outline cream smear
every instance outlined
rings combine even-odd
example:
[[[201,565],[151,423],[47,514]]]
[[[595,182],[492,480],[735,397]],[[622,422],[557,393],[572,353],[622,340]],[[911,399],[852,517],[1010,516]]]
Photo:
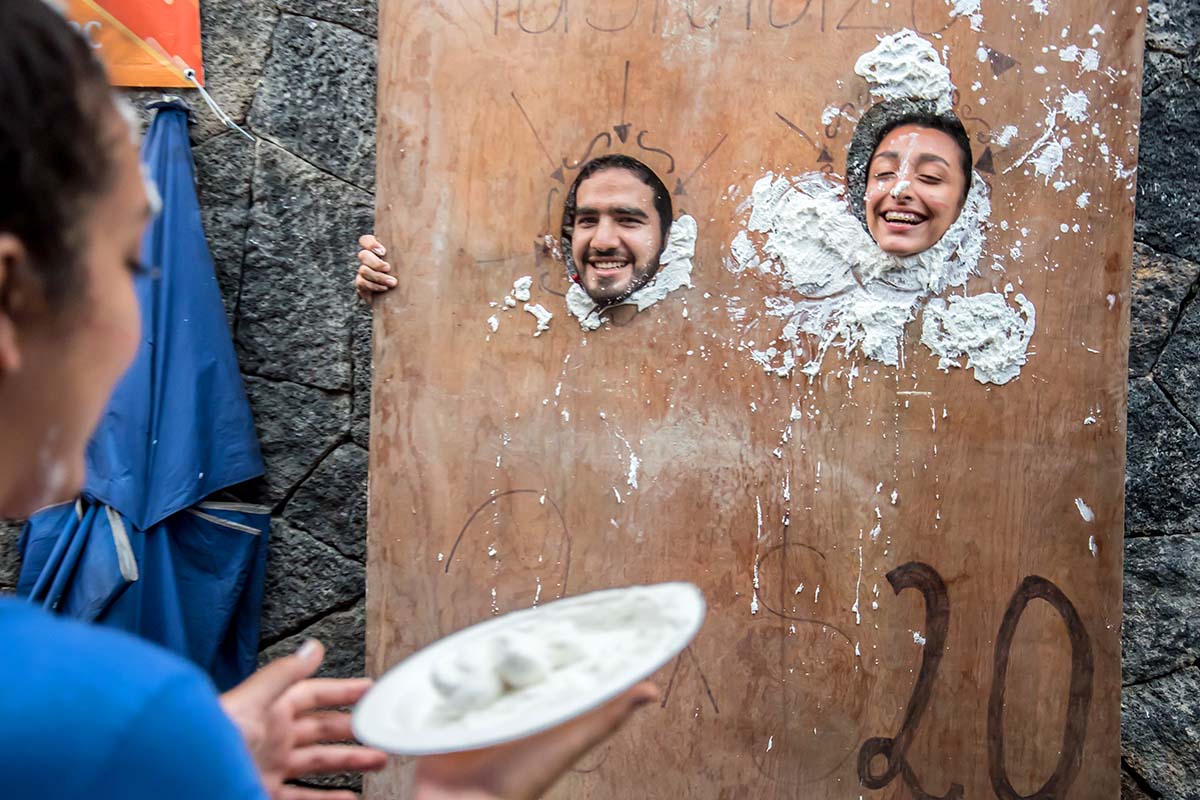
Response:
[[[551,603],[483,639],[466,639],[458,650],[434,665],[430,677],[437,696],[425,722],[434,728],[444,725],[469,729],[485,728],[547,708],[554,708],[595,692],[598,687],[626,676],[631,683],[649,656],[662,649],[664,642],[678,638],[680,633],[694,624],[699,592],[689,584],[662,584],[599,592],[567,604]]]
[[[664,250],[659,260],[661,266],[650,282],[617,305],[635,305],[640,312],[666,298],[669,293],[685,287],[692,288],[691,275],[698,229],[696,220],[688,215],[682,215],[672,223]],[[600,327],[602,320],[597,305],[580,285],[572,284],[568,290],[566,300],[569,313],[580,321],[580,327],[586,331],[594,330]]]
[[[935,297],[925,308],[921,342],[940,359],[939,368],[947,371],[952,367],[961,367],[960,358],[966,356],[966,367],[974,370],[974,378],[981,383],[1004,384],[1018,376],[1021,368],[1026,362],[1026,352],[1035,327],[1035,309],[1022,293],[1015,296],[1016,308],[1009,306],[1001,293],[988,293],[972,296],[951,296],[948,301]]]
[[[904,257],[888,255],[877,246],[849,206],[842,182],[815,172],[795,177],[768,173],[757,181],[738,211],[746,216],[744,226],[732,239],[727,267],[735,273],[756,273],[773,279],[782,291],[765,299],[766,314],[784,320],[781,332],[760,349],[750,349],[751,356],[767,371],[786,377],[796,366],[811,377],[819,373],[827,351],[833,347],[893,366],[900,366],[905,328],[927,302],[926,331],[921,340],[947,369],[963,356],[981,383],[1005,383],[1020,372],[1034,326],[1034,308],[1024,296],[1017,296],[1018,310],[1008,306],[1000,294],[929,301],[946,290],[963,287],[977,271],[991,209],[986,183],[975,175],[962,212],[939,242],[920,254]],[[934,102],[939,110],[949,111],[954,84],[935,47],[909,29],[880,39],[877,47],[859,57],[854,70],[868,81],[873,98],[883,101],[917,98]],[[1015,128],[1001,133],[1007,141],[1017,134]],[[1080,114],[1086,106],[1078,101],[1073,109]]]
[[[778,278],[785,292],[767,299],[768,315],[786,320],[779,338],[764,350],[752,350],[752,356],[767,370],[785,376],[803,356],[801,335],[817,337],[816,355],[801,363],[801,371],[813,376],[819,371],[827,350],[832,346],[894,366],[900,363],[900,339],[923,301],[950,288],[961,287],[975,271],[982,251],[983,227],[991,211],[984,181],[974,181],[962,213],[939,242],[923,253],[908,257],[894,257],[880,250],[847,205],[842,186],[818,172],[794,178],[767,174],[757,182],[741,210],[749,213],[746,225],[731,244],[732,271],[752,270]],[[748,233],[759,234],[756,246]]]
[[[535,304],[525,303],[523,307],[525,311],[533,315],[536,320],[536,328],[533,334],[534,337],[538,337],[543,332],[549,329],[549,324],[554,315],[539,304]]]
[[[917,98],[935,101],[939,111],[949,111],[954,88],[949,71],[932,45],[912,30],[904,29],[897,33],[882,37],[875,48],[859,57],[854,66],[855,73],[866,79],[873,97],[880,101],[907,98]]]

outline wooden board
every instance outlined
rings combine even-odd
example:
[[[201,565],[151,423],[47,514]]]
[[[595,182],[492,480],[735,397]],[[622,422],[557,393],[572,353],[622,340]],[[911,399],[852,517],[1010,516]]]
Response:
[[[1130,4],[1051,0],[1046,16],[1025,4],[985,5],[979,31],[939,0],[780,2],[381,0],[377,229],[400,267],[401,287],[376,306],[368,589],[368,668],[376,675],[426,643],[489,615],[603,587],[685,578],[704,589],[711,611],[695,644],[658,676],[665,698],[566,777],[553,797],[825,798],[1000,797],[1102,798],[1118,796],[1122,530],[1129,284],[1135,160],[1143,18]],[[765,288],[726,269],[729,243],[744,221],[736,206],[763,173],[842,172],[852,125],[820,118],[830,105],[858,115],[870,104],[853,62],[883,34],[913,27],[943,50],[993,203],[981,274],[966,287],[972,294],[1016,284],[1038,307],[1030,361],[1009,385],[982,386],[965,370],[942,371],[909,325],[902,368],[830,353],[816,379],[767,375],[746,354]],[[564,311],[562,265],[537,253],[536,237],[557,230],[563,195],[581,161],[605,151],[644,159],[675,189],[675,207],[700,221],[693,288],[586,336]],[[1041,137],[1048,109],[1067,89],[1087,93],[1092,117],[1063,131],[1071,140],[1060,176],[1047,180],[1019,161]],[[494,335],[484,323],[517,276],[536,275],[534,298],[556,314],[548,332],[534,339],[532,316],[507,311]],[[404,797],[411,769],[403,763],[368,781],[369,798]],[[636,490],[628,480],[631,453],[639,459]],[[750,312],[737,321],[730,297]],[[1018,132],[1001,147],[1005,124]]]

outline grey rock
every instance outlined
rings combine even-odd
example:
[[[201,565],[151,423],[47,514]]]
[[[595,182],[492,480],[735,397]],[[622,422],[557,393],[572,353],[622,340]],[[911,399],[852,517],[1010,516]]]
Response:
[[[1192,0],[1153,0],[1146,5],[1147,16],[1146,43],[1148,48],[1168,51],[1180,55],[1185,55],[1195,50],[1200,39],[1200,6]]]
[[[259,664],[264,665],[270,661],[294,653],[306,639],[315,638],[325,646],[325,656],[316,677],[342,678],[359,677],[365,674],[365,601],[360,601],[352,608],[346,611],[335,612],[322,618],[298,633],[281,640],[260,653]]]
[[[1125,545],[1124,578],[1124,622],[1122,631],[1123,677],[1124,682],[1140,682],[1194,663],[1200,655],[1200,535],[1172,535],[1126,539]]]
[[[1146,49],[1143,64],[1143,84],[1142,88],[1143,98],[1167,83],[1182,80],[1186,72],[1186,66],[1183,59],[1171,53]]]
[[[1181,412],[1195,425],[1200,421],[1200,303],[1192,301],[1185,308],[1177,326],[1161,356],[1155,370],[1155,376],[1166,393],[1175,400]]]
[[[354,442],[365,449],[370,447],[370,403],[372,372],[372,319],[370,310],[363,304],[352,316],[353,409],[351,434]]]
[[[1182,304],[1200,272],[1200,265],[1186,260],[1158,253],[1146,245],[1135,242],[1133,254],[1132,276],[1131,327],[1129,370],[1130,376],[1141,376],[1149,373],[1163,348],[1179,315]]]
[[[1165,800],[1196,800],[1200,795],[1200,672],[1195,666],[1149,682],[1126,688],[1122,696],[1122,740],[1124,760]]]
[[[349,423],[349,396],[345,393],[336,393],[297,384],[246,376],[246,389],[253,411],[266,471],[264,484],[255,499],[261,502],[276,503],[292,489],[347,432]]]
[[[278,9],[272,0],[202,0],[200,4],[202,49],[205,77],[205,89],[222,109],[239,124],[243,124],[262,75],[264,64],[271,47],[271,36],[279,19]],[[196,91],[181,92],[196,111],[197,123],[191,133],[196,142],[229,130],[205,104]]]
[[[1123,769],[1121,773],[1121,800],[1155,800],[1141,788],[1138,781],[1128,769]]]
[[[283,515],[288,522],[338,550],[343,555],[364,562],[366,557],[367,487],[368,452],[355,444],[345,444],[330,453],[300,486],[285,507]]]
[[[1163,252],[1200,262],[1200,194],[1196,191],[1193,173],[1183,165],[1200,163],[1200,91],[1189,79],[1165,83],[1143,99],[1140,132],[1135,228],[1136,238]]]
[[[15,592],[20,570],[20,560],[17,545],[24,523],[18,522],[0,521],[0,594],[9,594]]]
[[[335,550],[278,518],[272,518],[261,626],[261,639],[265,642],[272,642],[302,630],[333,611],[343,608],[365,595],[365,568],[360,564],[341,555]]]
[[[249,119],[254,129],[295,154],[359,187],[374,186],[376,40],[340,26],[302,17],[283,15],[272,39],[271,55],[264,70],[262,84],[252,104]]]
[[[290,13],[339,24],[369,36],[376,37],[378,33],[378,0],[278,0],[279,9]]]
[[[235,131],[213,137],[193,148],[199,199],[206,237],[232,331],[234,323],[241,280],[242,260],[249,220],[250,194],[255,157],[255,146]]]
[[[1126,529],[1129,534],[1164,533],[1188,533],[1200,530],[1200,435],[1174,407],[1151,378],[1133,379],[1129,384],[1126,480]]]
[[[242,368],[259,375],[301,382],[328,389],[351,389],[351,316],[357,301],[352,288],[355,243],[359,231],[368,230],[373,221],[372,196],[318,170],[298,158],[268,143],[259,143],[253,183],[254,198],[246,244],[236,336]]]

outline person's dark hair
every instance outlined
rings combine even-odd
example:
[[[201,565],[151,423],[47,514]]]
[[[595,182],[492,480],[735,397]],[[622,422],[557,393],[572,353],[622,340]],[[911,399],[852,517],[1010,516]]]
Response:
[[[848,151],[846,172],[851,210],[866,225],[865,199],[870,161],[883,139],[892,131],[902,126],[909,125],[941,131],[951,137],[959,147],[961,158],[961,168],[965,179],[963,193],[964,202],[971,188],[973,176],[973,161],[970,139],[961,121],[951,111],[939,112],[934,101],[904,98],[878,103],[867,110],[857,124]]]
[[[579,185],[585,180],[599,172],[609,169],[623,169],[629,171],[652,190],[655,208],[658,213],[662,240],[659,256],[666,244],[673,217],[673,206],[669,190],[655,172],[642,162],[630,156],[619,154],[607,154],[592,159],[584,164],[570,186],[565,199],[562,220],[561,243],[569,274],[574,278],[578,273],[573,261],[571,248],[576,209],[576,196]]]
[[[0,5],[0,187],[0,232],[13,234],[24,244],[49,296],[58,299],[68,291],[78,293],[81,224],[90,202],[107,187],[115,168],[111,152],[113,129],[104,117],[114,110],[105,72],[84,39],[44,0],[1,0]]]

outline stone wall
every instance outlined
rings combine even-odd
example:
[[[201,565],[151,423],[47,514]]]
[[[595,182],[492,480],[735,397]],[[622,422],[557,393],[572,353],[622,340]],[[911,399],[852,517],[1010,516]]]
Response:
[[[371,320],[351,292],[355,239],[373,226],[376,0],[201,0],[208,89],[227,112],[259,139],[255,144],[224,128],[192,92],[183,93],[198,111],[193,138],[205,222],[269,470],[264,481],[236,488],[235,495],[271,505],[274,516],[263,634],[264,659],[289,651],[305,636],[319,636],[330,648],[325,674],[349,676],[363,671],[365,525]],[[1176,799],[1200,797],[1200,488],[1200,302],[1195,302],[1200,267],[1200,58],[1200,5],[1188,0],[1149,3],[1134,262],[1127,482],[1123,722],[1123,797]],[[0,528],[0,591],[11,590],[16,576],[15,527]]]

